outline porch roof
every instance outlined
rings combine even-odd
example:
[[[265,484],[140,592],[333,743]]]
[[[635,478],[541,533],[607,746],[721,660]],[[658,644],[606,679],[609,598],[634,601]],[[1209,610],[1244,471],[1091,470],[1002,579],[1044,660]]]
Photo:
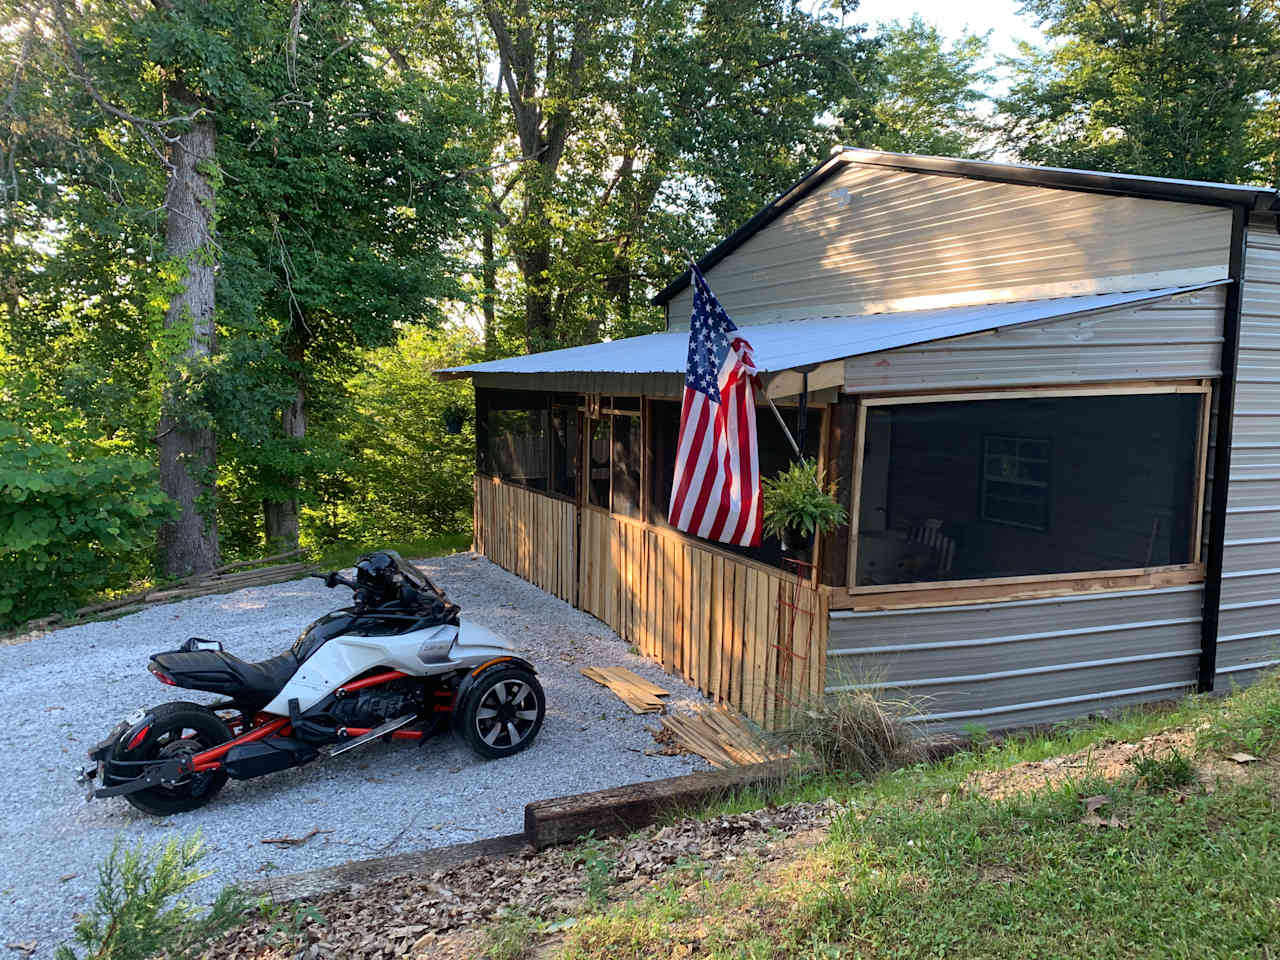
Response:
[[[1190,292],[1228,282],[1218,281],[1187,286],[1028,301],[992,303],[927,310],[808,319],[747,326],[741,331],[751,344],[757,368],[762,374],[804,369],[831,361],[1040,321],[1065,318]],[[564,373],[683,374],[686,370],[688,335],[687,331],[659,333],[436,370],[442,379],[481,375]]]

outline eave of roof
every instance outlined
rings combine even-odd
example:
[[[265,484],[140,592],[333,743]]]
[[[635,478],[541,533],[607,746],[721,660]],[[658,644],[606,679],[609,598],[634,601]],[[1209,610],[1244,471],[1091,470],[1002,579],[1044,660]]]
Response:
[[[756,366],[763,374],[810,367],[835,360],[1035,322],[1085,314],[1155,300],[1222,284],[1221,282],[1138,291],[855,316],[818,318],[748,326],[740,331],[752,345]],[[687,332],[666,332],[485,362],[436,371],[439,377],[452,378],[479,375],[562,373],[683,374],[686,370],[688,338]]]
[[[1000,162],[892,153],[843,146],[827,160],[810,169],[800,179],[697,261],[700,269],[708,271],[849,162],[910,172],[951,176],[1069,190],[1221,206],[1245,206],[1255,210],[1280,211],[1280,194],[1275,189],[1248,185],[1239,185]],[[650,300],[653,305],[663,306],[690,284],[687,269]]]

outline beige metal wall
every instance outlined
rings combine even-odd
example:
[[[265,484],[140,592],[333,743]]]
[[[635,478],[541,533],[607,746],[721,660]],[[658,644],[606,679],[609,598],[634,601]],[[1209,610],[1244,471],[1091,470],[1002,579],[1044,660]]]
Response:
[[[1280,664],[1280,240],[1274,218],[1254,218],[1248,227],[1232,446],[1231,469],[1223,559],[1223,576],[1215,689],[1227,689],[1232,681],[1248,684],[1260,668]]]
[[[869,393],[888,390],[1088,383],[1157,379],[1219,377],[1226,287],[1220,286],[1166,298],[1152,303],[1034,324],[846,359],[846,392]]]
[[[971,723],[994,729],[1049,722],[1145,700],[1172,698],[1196,688],[1204,587],[1195,585],[995,603],[975,603],[919,609],[831,613],[827,685],[829,693],[866,684],[883,684],[896,694],[919,699],[921,712],[939,727],[957,729]],[[898,350],[847,361],[847,390],[864,393],[983,386],[1015,386],[1220,376],[1225,287],[1217,287],[1152,303],[959,339],[944,344]],[[1280,569],[1280,533],[1277,529],[1276,564]],[[1280,598],[1280,571],[1273,580]]]
[[[707,273],[710,285],[738,324],[1155,288],[1221,279],[1227,275],[1231,214],[1227,209],[905,172],[850,163]],[[686,288],[668,304],[671,329],[688,328],[692,292]]]

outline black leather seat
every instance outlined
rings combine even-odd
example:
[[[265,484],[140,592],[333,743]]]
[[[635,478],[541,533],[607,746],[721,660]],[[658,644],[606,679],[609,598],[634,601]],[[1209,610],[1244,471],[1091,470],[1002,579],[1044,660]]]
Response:
[[[152,662],[181,687],[218,693],[231,697],[248,708],[260,708],[275,697],[297,670],[298,662],[291,650],[259,663],[250,663],[223,651],[209,650],[162,652],[152,656]]]

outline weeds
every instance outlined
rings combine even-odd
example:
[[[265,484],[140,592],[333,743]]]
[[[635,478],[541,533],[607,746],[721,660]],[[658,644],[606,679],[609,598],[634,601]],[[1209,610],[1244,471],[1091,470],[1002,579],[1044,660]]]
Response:
[[[789,737],[800,752],[810,754],[821,770],[829,774],[854,772],[870,777],[885,770],[907,756],[913,740],[911,727],[905,718],[914,712],[905,702],[882,699],[874,689],[841,692],[828,698],[821,706],[801,712],[800,722]]]
[[[529,956],[538,927],[538,922],[527,914],[503,913],[496,922],[485,930],[479,954],[487,960],[522,960]]]
[[[76,946],[85,948],[84,957],[96,960],[133,960],[160,955],[176,960],[199,957],[207,943],[242,919],[249,905],[234,888],[224,889],[206,912],[177,896],[207,875],[194,868],[206,851],[198,835],[188,841],[172,840],[162,847],[122,849],[118,842],[100,869],[94,907],[78,921],[71,944],[63,944],[56,950],[56,960],[77,960]]]
[[[1154,751],[1150,752],[1143,751],[1134,756],[1132,762],[1138,772],[1140,781],[1144,783],[1149,791],[1158,792],[1177,788],[1190,783],[1194,778],[1194,769],[1190,757],[1173,747],[1165,757],[1157,757]]]
[[[1263,757],[1280,748],[1280,673],[1272,673],[1249,688],[1235,693],[1197,739],[1199,745],[1221,752],[1241,750]]]
[[[605,843],[589,834],[578,846],[578,856],[582,861],[584,872],[584,891],[588,900],[593,906],[602,907],[607,904],[609,887],[612,885],[613,859],[608,855]]]

